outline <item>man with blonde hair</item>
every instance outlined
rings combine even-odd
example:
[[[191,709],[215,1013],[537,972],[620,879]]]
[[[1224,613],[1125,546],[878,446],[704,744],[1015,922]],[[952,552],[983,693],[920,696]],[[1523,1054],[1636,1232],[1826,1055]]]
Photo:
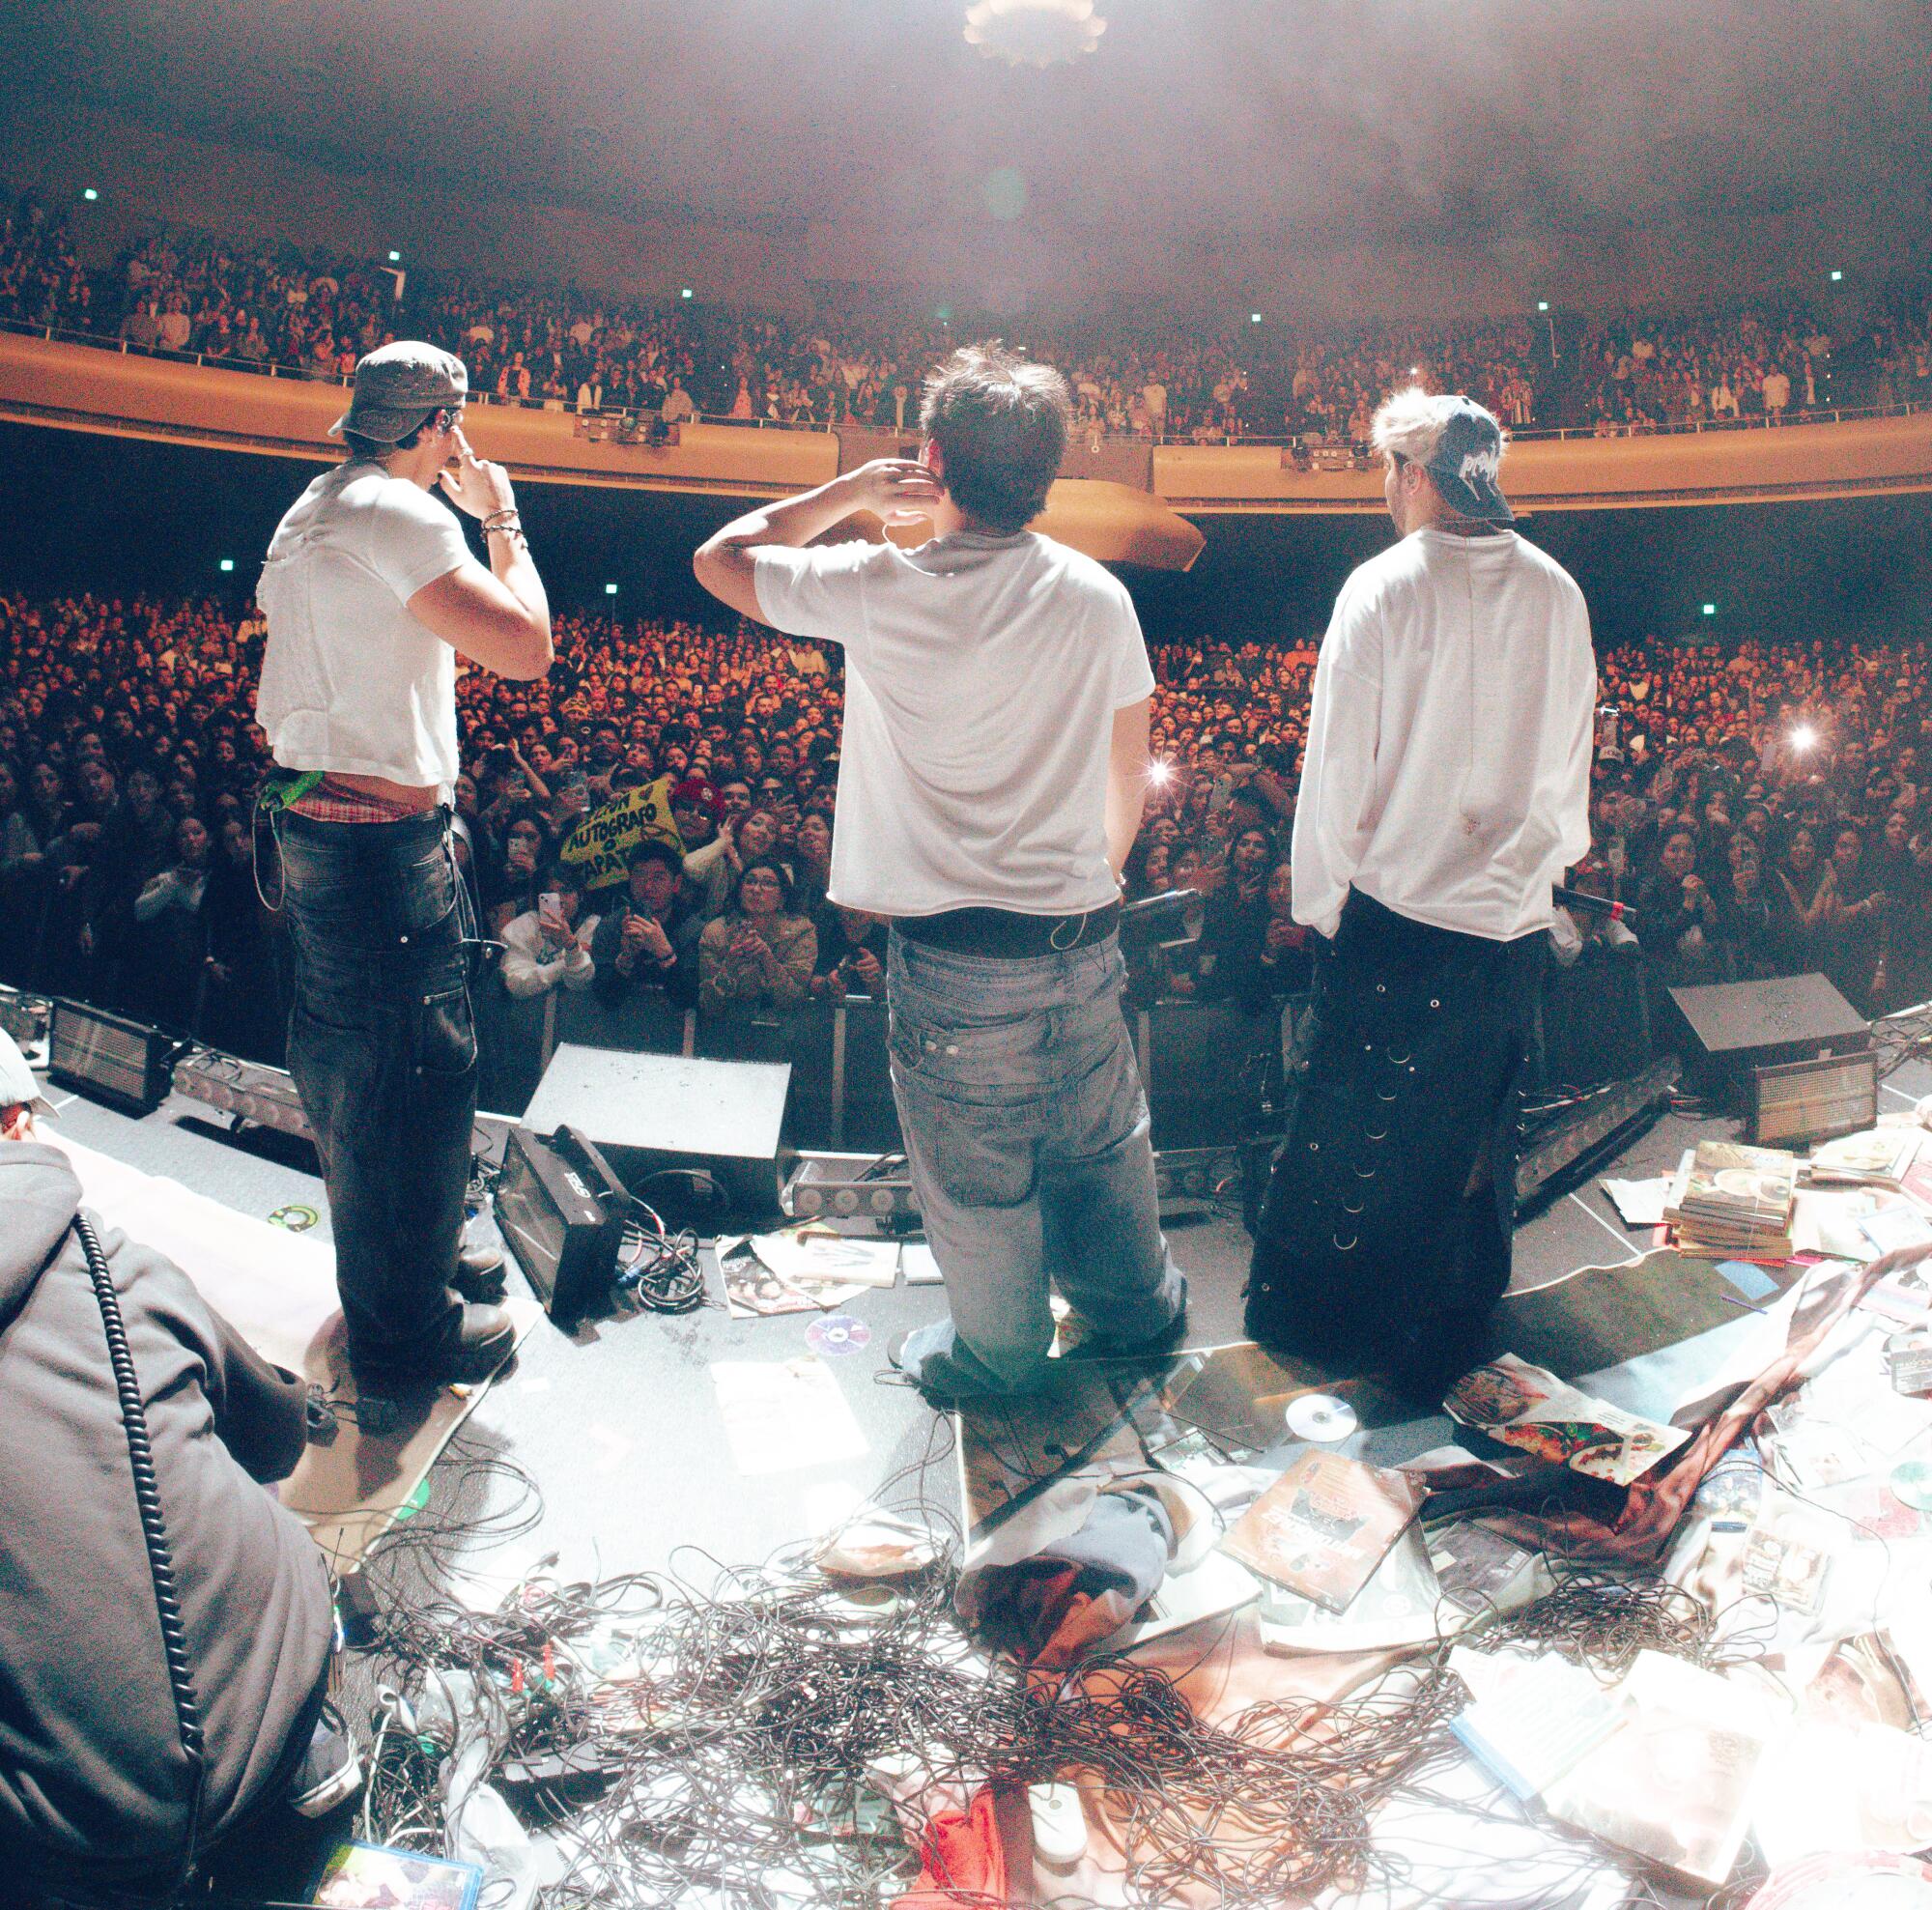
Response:
[[[1495,417],[1468,398],[1412,388],[1391,397],[1374,417],[1373,441],[1385,459],[1385,499],[1401,541],[1355,569],[1343,587],[1318,659],[1293,843],[1293,916],[1323,937],[1312,1008],[1297,1036],[1288,1129],[1262,1212],[1247,1302],[1248,1332],[1263,1343],[1387,1363],[1404,1385],[1427,1394],[1481,1357],[1488,1312],[1509,1284],[1514,1209],[1516,1102],[1555,881],[1587,849],[1589,771],[1596,681],[1587,613],[1579,587],[1557,563],[1520,535],[1497,480],[1505,443]]]

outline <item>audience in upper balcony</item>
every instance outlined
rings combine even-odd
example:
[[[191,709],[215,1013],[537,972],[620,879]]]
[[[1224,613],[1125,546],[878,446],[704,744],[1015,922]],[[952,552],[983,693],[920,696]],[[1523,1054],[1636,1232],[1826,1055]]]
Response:
[[[0,320],[121,339],[131,349],[194,353],[247,368],[274,364],[315,379],[348,378],[357,356],[404,329],[463,355],[473,391],[509,403],[582,411],[621,410],[676,424],[694,416],[819,427],[848,422],[905,431],[918,379],[957,341],[946,323],[780,317],[682,300],[657,306],[576,290],[421,271],[165,228],[146,234],[101,271],[82,267],[68,222],[28,194],[0,215]],[[1746,301],[1713,313],[1589,319],[1579,336],[1560,339],[1554,323],[1513,318],[1421,328],[1373,325],[1349,329],[1279,322],[1193,330],[1126,312],[1081,324],[1023,323],[1028,350],[1066,368],[1076,400],[1075,443],[1117,436],[1215,442],[1248,436],[1361,442],[1379,397],[1409,377],[1472,393],[1517,428],[1569,424],[1611,433],[1932,399],[1932,303],[1918,281],[1875,303],[1843,340],[1799,299]]]

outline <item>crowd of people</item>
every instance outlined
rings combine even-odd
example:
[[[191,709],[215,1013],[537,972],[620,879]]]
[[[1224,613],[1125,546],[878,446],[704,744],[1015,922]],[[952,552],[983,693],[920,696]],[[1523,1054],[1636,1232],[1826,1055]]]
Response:
[[[160,227],[98,270],[81,263],[69,221],[30,195],[11,204],[0,221],[0,320],[125,340],[129,349],[188,353],[245,368],[274,366],[318,379],[346,379],[358,356],[400,331],[430,339],[465,356],[474,389],[498,400],[566,410],[824,427],[848,422],[900,430],[916,418],[923,372],[957,341],[939,317],[852,322],[765,316],[695,299],[651,306],[568,286],[497,282]],[[1634,315],[1588,324],[1579,338],[1558,345],[1554,324],[1523,319],[1415,329],[1375,325],[1347,332],[1271,323],[1186,334],[1125,315],[1071,328],[1026,320],[1030,349],[1066,369],[1077,401],[1076,429],[1088,435],[1214,442],[1250,437],[1361,442],[1378,396],[1416,372],[1436,388],[1468,391],[1512,426],[1578,425],[1613,432],[1932,399],[1932,292],[1920,282],[1897,290],[1842,339],[1815,308],[1797,298],[1686,316]]]
[[[722,1021],[753,1020],[882,988],[885,924],[827,900],[843,703],[839,656],[750,630],[559,615],[556,667],[539,683],[467,674],[460,683],[465,772],[455,790],[480,915],[504,950],[492,985],[511,998],[584,988],[612,1003],[646,994]],[[1924,642],[1837,645],[1619,646],[1600,656],[1605,724],[1596,770],[1593,847],[1575,883],[1631,905],[1643,960],[1658,984],[1822,970],[1860,1007],[1877,1011],[1932,993],[1926,940],[1932,856],[1932,660]],[[256,878],[254,794],[266,765],[252,713],[263,623],[212,602],[0,598],[0,979],[114,1006],[261,1059],[279,1054],[285,985],[276,919]],[[1202,897],[1205,926],[1197,942],[1137,958],[1134,999],[1223,1001],[1253,1012],[1307,986],[1314,951],[1294,918],[1289,853],[1315,648],[1200,641],[1155,651],[1154,784],[1126,874],[1133,898],[1185,889]],[[665,778],[678,841],[651,835],[632,849],[622,880],[587,891],[562,847],[585,814]],[[1606,932],[1601,918],[1578,916],[1583,938]]]

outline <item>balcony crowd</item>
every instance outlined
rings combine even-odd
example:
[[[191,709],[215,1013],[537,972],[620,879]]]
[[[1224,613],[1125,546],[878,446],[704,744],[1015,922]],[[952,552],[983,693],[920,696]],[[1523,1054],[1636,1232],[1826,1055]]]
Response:
[[[396,334],[427,336],[464,356],[475,389],[498,400],[574,412],[624,412],[675,423],[697,416],[789,425],[905,428],[916,415],[919,377],[957,340],[940,317],[862,323],[762,315],[691,299],[652,306],[568,286],[499,282],[157,226],[98,271],[81,264],[69,221],[29,195],[11,204],[0,223],[0,321],[120,341],[131,350],[197,355],[213,363],[324,379],[347,378],[359,355]],[[1918,280],[1893,288],[1850,327],[1798,295],[1698,312],[1589,316],[1581,326],[1531,317],[1417,330],[1372,325],[1346,332],[1267,322],[1188,333],[1132,314],[1076,327],[1021,323],[1028,348],[1069,370],[1086,434],[1214,442],[1247,437],[1361,442],[1378,397],[1409,375],[1479,396],[1514,427],[1575,426],[1613,433],[1932,400],[1932,289]]]

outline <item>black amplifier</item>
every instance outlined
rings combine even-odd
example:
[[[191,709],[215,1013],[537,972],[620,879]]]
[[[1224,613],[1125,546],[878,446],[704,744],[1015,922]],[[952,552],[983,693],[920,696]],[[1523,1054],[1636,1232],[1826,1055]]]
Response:
[[[519,1125],[508,1134],[502,1171],[495,1191],[495,1214],[499,1230],[537,1297],[554,1320],[572,1321],[607,1299],[614,1280],[629,1198],[595,1146],[563,1126],[548,1138]]]

